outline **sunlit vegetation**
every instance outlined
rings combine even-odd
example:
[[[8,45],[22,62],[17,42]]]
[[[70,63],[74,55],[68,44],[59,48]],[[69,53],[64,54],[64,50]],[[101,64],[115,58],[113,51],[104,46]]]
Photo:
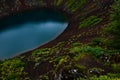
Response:
[[[1,68],[0,67],[1,74],[0,79],[3,80],[19,80],[24,78],[20,76],[23,76],[27,74],[24,72],[24,69],[25,63],[23,62],[19,59],[15,58],[16,59],[7,60],[0,64]]]
[[[93,68],[89,68],[89,67],[82,64],[79,64],[79,61],[83,60],[87,57],[96,61],[99,60],[97,61],[102,61],[103,65],[104,63],[106,68],[108,66],[110,67],[111,65],[112,70],[118,73],[120,72],[119,64],[113,63],[111,64],[110,58],[113,57],[110,55],[114,54],[114,50],[111,54],[110,51],[104,49],[100,47],[94,47],[86,45],[82,45],[82,44],[78,42],[72,43],[70,48],[63,48],[64,44],[64,42],[60,42],[55,46],[51,48],[45,48],[39,49],[34,51],[31,56],[27,57],[24,63],[24,59],[23,62],[21,60],[25,58],[23,56],[23,58],[21,57],[9,60],[7,60],[3,62],[1,62],[1,76],[0,76],[2,80],[11,79],[17,80],[22,78],[19,76],[27,75],[26,74],[28,73],[24,71],[24,69],[27,63],[32,61],[34,64],[33,69],[37,69],[38,67],[38,66],[42,65],[42,62],[48,62],[53,65],[53,70],[51,71],[52,75],[50,76],[54,76],[54,77],[48,77],[48,76],[46,73],[44,76],[40,77],[40,79],[44,79],[49,80],[50,78],[54,79],[55,76],[56,77],[56,79],[60,77],[60,75],[64,76],[65,79],[65,75],[66,76],[70,78],[77,79],[82,78],[80,79],[85,78],[82,80],[89,78],[91,80],[93,80],[94,77],[97,80],[97,79],[101,79],[106,78],[104,79],[109,80],[111,78],[115,79],[113,78],[115,77],[110,76],[107,75],[99,76],[104,73],[104,69],[100,67]],[[108,56],[104,56],[102,55],[107,55],[109,56],[108,60],[105,61],[104,58]],[[114,78],[118,79],[120,77],[116,77]],[[27,77],[22,77],[24,79]],[[30,79],[28,76],[27,79]],[[78,72],[74,72],[74,70],[76,71]],[[93,57],[93,58],[91,57],[92,55]],[[99,62],[97,63],[100,64]],[[115,76],[118,74],[114,75]],[[98,76],[100,77],[95,77]],[[72,76],[74,77],[71,77]]]
[[[120,78],[119,76],[120,74],[109,74],[107,75],[106,75],[98,77],[94,76],[95,77],[90,77],[89,80],[119,80]],[[81,80],[82,80],[82,79],[81,78]],[[84,79],[83,78],[83,80],[84,80]]]

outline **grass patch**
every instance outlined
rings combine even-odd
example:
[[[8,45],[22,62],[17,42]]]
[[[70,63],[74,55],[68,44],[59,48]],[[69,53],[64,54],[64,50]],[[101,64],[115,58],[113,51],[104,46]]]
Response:
[[[102,20],[103,19],[96,17],[98,16],[91,16],[81,22],[79,28],[80,29],[86,27],[93,26],[101,22]]]
[[[10,60],[7,60],[3,62],[0,66],[1,66],[1,75],[0,79],[3,80],[22,80],[22,77],[21,76],[25,74],[27,74],[23,71],[24,69],[25,63],[23,62],[19,59],[14,59]]]

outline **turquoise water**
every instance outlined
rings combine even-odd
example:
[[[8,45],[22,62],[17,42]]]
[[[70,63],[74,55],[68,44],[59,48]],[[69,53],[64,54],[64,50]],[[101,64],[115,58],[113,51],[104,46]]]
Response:
[[[5,59],[13,57],[22,53],[36,48],[54,39],[62,33],[66,28],[68,24],[65,20],[65,15],[61,14],[61,13],[49,10],[45,10],[37,9],[36,10],[32,10],[15,14],[13,15],[8,16],[0,20],[0,59]]]

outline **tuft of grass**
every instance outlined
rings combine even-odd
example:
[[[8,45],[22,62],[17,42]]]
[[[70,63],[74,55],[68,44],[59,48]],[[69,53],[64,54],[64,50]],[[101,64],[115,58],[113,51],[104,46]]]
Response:
[[[96,17],[98,16],[91,16],[81,22],[79,28],[80,29],[86,27],[93,26],[101,22],[102,20],[103,19]]]
[[[1,66],[1,78],[0,79],[3,80],[22,80],[22,77],[21,76],[26,74],[24,71],[24,69],[25,63],[23,62],[19,59],[15,58],[16,59],[8,60],[4,61],[0,66]]]

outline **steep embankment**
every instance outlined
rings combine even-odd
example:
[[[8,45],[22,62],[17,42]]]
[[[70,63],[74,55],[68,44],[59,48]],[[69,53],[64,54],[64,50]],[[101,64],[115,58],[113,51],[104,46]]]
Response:
[[[107,17],[104,17],[109,15],[108,10],[100,10],[100,9],[94,1],[93,3],[93,0],[86,1],[88,0],[80,1],[69,0],[67,1],[61,0],[55,1],[57,0],[50,1],[52,0],[40,0],[42,1],[38,0],[32,1],[22,0],[18,0],[8,1],[10,0],[3,1],[1,0],[0,3],[1,4],[0,7],[0,18],[4,18],[3,17],[8,15],[11,14],[17,13],[17,12],[31,9],[38,8],[49,8],[54,9],[58,11],[64,12],[68,17],[68,21],[69,23],[67,29],[56,39],[41,47],[50,47],[55,44],[61,41],[66,40],[67,40],[74,35],[82,34],[80,35],[83,37],[80,37],[79,41],[83,43],[87,43],[91,41],[91,38],[100,35],[98,34],[101,27],[102,26],[107,23],[108,18],[109,17],[105,18]],[[94,28],[95,27],[90,28],[80,29],[78,29],[79,26],[81,21],[85,18],[90,16],[93,15],[103,18],[104,18],[103,20],[98,27]],[[89,38],[86,38],[87,36],[88,33]],[[83,34],[84,36],[81,35]],[[90,32],[91,31],[93,32]],[[85,33],[87,34],[84,34]]]
[[[2,64],[3,66],[1,71],[3,72],[2,75],[2,80],[3,78],[7,78],[9,79],[10,74],[15,75],[16,79],[26,80],[28,79],[33,80],[57,80],[60,78],[64,80],[67,75],[68,79],[65,80],[72,80],[80,77],[85,78],[89,77],[93,75],[97,75],[97,76],[109,73],[113,71],[114,70],[109,67],[111,65],[106,62],[110,59],[109,56],[103,55],[101,59],[100,55],[105,52],[102,48],[98,47],[93,47],[87,46],[84,44],[89,44],[92,40],[93,38],[103,36],[101,32],[102,28],[107,24],[109,23],[109,14],[110,6],[109,8],[110,3],[109,0],[106,0],[102,2],[102,3],[98,5],[98,3],[94,2],[96,0],[44,0],[30,0],[32,1],[26,0],[6,0],[6,2],[1,0],[0,3],[0,11],[1,9],[0,14],[1,18],[12,13],[31,9],[38,8],[48,8],[63,12],[68,16],[68,20],[69,24],[66,30],[59,36],[54,40],[32,51],[30,51],[22,55],[4,62]],[[6,66],[7,65],[5,64],[13,66],[12,67],[7,69],[8,74],[9,73],[7,77],[4,73],[6,70],[4,70]],[[74,70],[79,72],[78,73],[72,74],[73,69]],[[13,72],[10,72],[10,69],[13,69]],[[15,79],[13,76],[12,75],[12,79]],[[104,59],[107,57],[109,59]],[[94,72],[89,72],[89,71],[93,71]],[[61,75],[63,76],[61,78],[60,74]],[[21,79],[20,75],[21,76],[23,77]],[[12,1],[10,5],[9,3]],[[16,73],[17,75],[13,74]],[[20,65],[18,66],[15,65]]]

